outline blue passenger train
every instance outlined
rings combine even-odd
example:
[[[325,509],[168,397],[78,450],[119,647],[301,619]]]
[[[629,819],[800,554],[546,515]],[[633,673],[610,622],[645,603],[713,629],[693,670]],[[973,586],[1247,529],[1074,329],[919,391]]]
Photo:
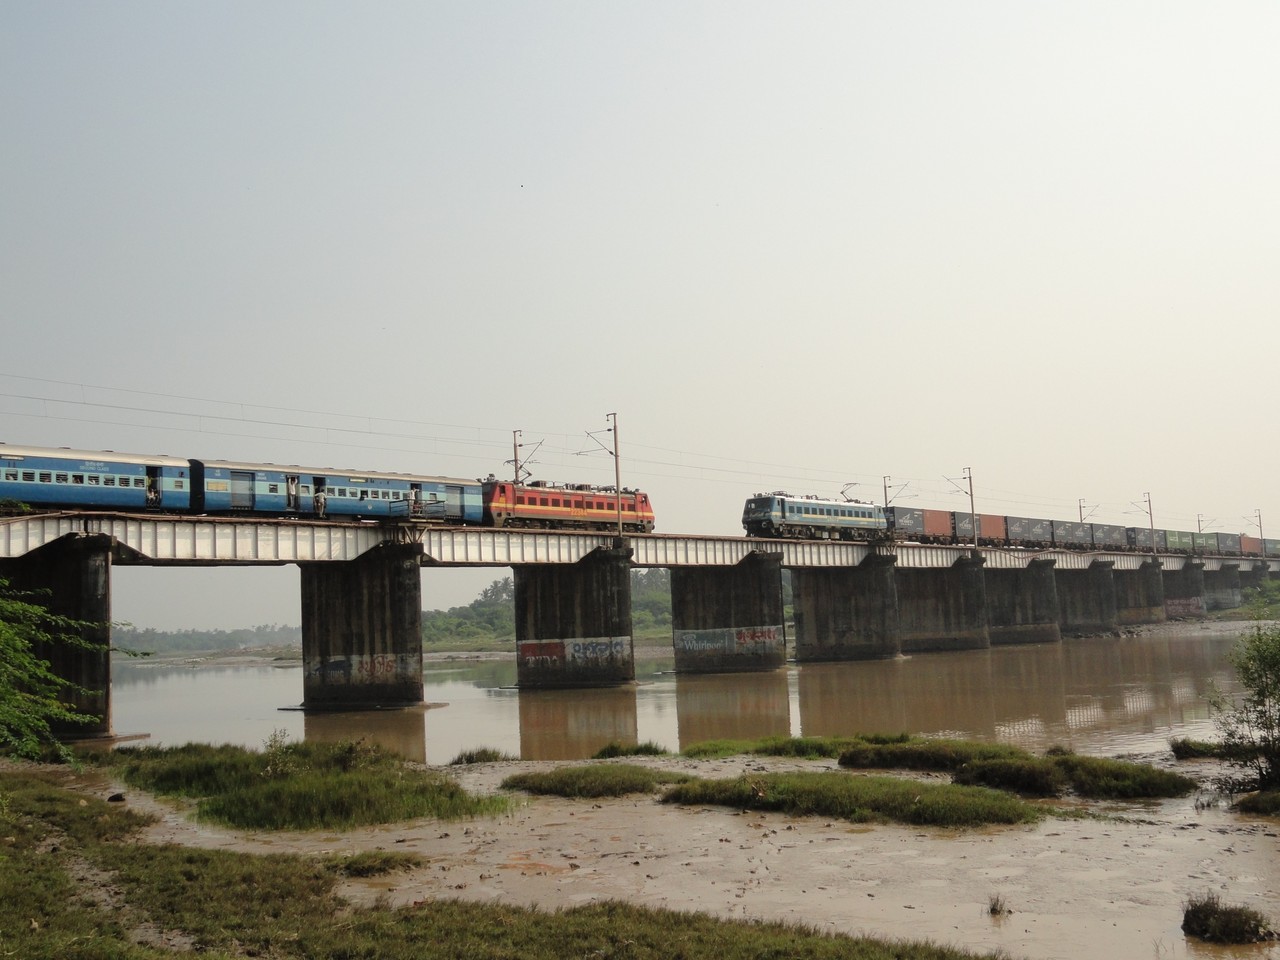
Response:
[[[418,518],[456,524],[480,524],[484,517],[482,483],[478,480],[293,466],[17,446],[0,444],[0,498],[45,508],[183,512],[206,514],[251,514],[320,518]]]

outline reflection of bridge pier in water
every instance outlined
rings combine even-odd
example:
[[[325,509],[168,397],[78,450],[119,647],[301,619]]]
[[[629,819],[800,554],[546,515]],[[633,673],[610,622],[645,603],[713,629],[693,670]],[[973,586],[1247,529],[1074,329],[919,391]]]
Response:
[[[721,674],[676,674],[675,685],[679,748],[683,750],[694,744],[718,739],[753,739],[790,735],[790,710],[787,670],[780,669],[766,672]]]
[[[592,687],[570,690],[521,690],[519,694],[520,760],[573,760],[591,756],[610,743],[632,746],[637,745],[637,694],[635,685],[622,685],[613,687]]]
[[[304,714],[304,739],[312,742],[331,743],[362,740],[412,762],[426,763],[426,706],[390,710],[347,712],[308,712]]]
[[[915,732],[991,738],[995,729],[992,699],[991,655],[989,650],[961,651],[938,658],[929,656],[838,664],[804,664],[799,671],[799,703],[802,733],[807,736],[840,736],[858,734]],[[938,669],[921,669],[936,662]]]

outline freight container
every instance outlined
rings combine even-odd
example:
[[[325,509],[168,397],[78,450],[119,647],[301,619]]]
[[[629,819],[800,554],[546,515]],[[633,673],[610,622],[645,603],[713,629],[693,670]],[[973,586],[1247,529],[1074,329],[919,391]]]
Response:
[[[1030,528],[1029,543],[1041,546],[1050,546],[1053,542],[1053,521],[1045,519],[1032,519]]]
[[[1093,544],[1092,524],[1086,523],[1081,523],[1070,521],[1053,521],[1055,546],[1067,548],[1091,548]]]
[[[977,514],[977,519],[980,543],[1004,544],[1006,538],[1005,517],[997,515]],[[969,543],[973,541],[972,525],[973,517],[970,513],[958,511],[953,513],[954,521],[954,535],[957,542]]]
[[[1216,554],[1218,549],[1217,540],[1217,535],[1214,533],[1207,533],[1197,532],[1192,534],[1192,549],[1195,554]]]
[[[1241,556],[1241,535],[1229,533],[1217,533],[1217,540],[1218,551],[1221,555],[1228,556]]]
[[[924,536],[935,542],[951,542],[953,533],[952,516],[951,512],[929,509],[923,509]]]
[[[1013,517],[1006,517],[1006,531],[1008,542],[1012,545],[1023,545],[1030,539],[1030,531],[1032,522],[1031,518]]]
[[[1263,552],[1265,557],[1280,557],[1280,539],[1272,539],[1268,538],[1263,540]]]
[[[1093,542],[1095,547],[1106,549],[1118,549],[1127,546],[1127,540],[1125,528],[1117,525],[1099,524],[1093,524]]]
[[[885,512],[889,524],[889,528],[897,538],[913,540],[925,535],[924,511],[920,509],[910,509],[890,506]]]
[[[1152,530],[1147,527],[1125,528],[1127,546],[1131,549],[1142,552],[1150,552],[1152,548]],[[1158,529],[1155,532],[1155,552],[1165,552],[1167,548],[1167,531]]]
[[[1241,555],[1251,557],[1262,557],[1262,540],[1248,535],[1241,535]]]
[[[1193,552],[1194,544],[1194,535],[1188,532],[1167,530],[1166,537],[1167,548],[1170,552],[1187,553]]]

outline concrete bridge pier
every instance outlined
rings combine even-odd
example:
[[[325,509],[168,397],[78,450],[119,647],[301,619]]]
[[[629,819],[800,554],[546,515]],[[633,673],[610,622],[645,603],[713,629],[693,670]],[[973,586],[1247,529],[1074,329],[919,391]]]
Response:
[[[926,569],[898,569],[896,579],[899,614],[899,635],[901,652],[947,651],[990,647],[986,592],[983,568],[985,561],[980,555],[959,558],[950,568]]]
[[[1081,634],[1106,633],[1114,630],[1117,624],[1117,603],[1112,561],[1094,560],[1086,570],[1056,569],[1055,576],[1060,612],[1060,628],[1064,633]]]
[[[1206,611],[1204,564],[1187,560],[1181,570],[1163,570],[1163,579],[1166,617],[1171,618],[1194,618],[1203,617]]]
[[[1243,604],[1241,578],[1238,564],[1224,564],[1216,571],[1207,570],[1204,572],[1206,604],[1208,610],[1227,609],[1235,609]]]
[[[785,663],[786,653],[781,573],[781,554],[753,552],[734,566],[704,567],[675,567],[670,570],[675,671],[679,673],[747,672],[776,669]]]
[[[421,544],[382,544],[353,561],[301,563],[301,615],[304,674],[304,709],[359,709],[417,704],[423,701],[421,614]]]
[[[518,685],[522,688],[607,686],[635,681],[631,612],[630,561],[632,550],[621,546],[598,548],[575,564],[523,565],[514,567],[515,605]]]
[[[72,536],[55,541],[17,558],[0,561],[0,578],[8,580],[12,588],[38,593],[29,600],[55,614],[84,624],[74,635],[93,646],[87,647],[61,643],[35,646],[33,653],[49,663],[53,673],[80,689],[65,689],[59,699],[80,713],[97,718],[94,723],[50,725],[54,735],[71,738],[112,735],[110,700],[110,580],[112,539],[106,535]]]
[[[1268,566],[1262,561],[1250,562],[1246,560],[1241,562],[1239,572],[1242,589],[1259,589],[1268,577]]]
[[[1060,642],[1059,608],[1054,569],[1056,560],[1032,560],[1026,568],[1007,570],[986,569],[984,573],[990,641],[992,645],[1025,643]]]
[[[899,653],[899,620],[895,572],[896,556],[868,555],[856,568],[795,568],[791,570],[795,631],[795,659],[800,662],[861,660],[893,657]]]
[[[1137,570],[1113,570],[1115,584],[1117,623],[1123,625],[1162,623],[1167,620],[1165,605],[1162,565],[1158,559],[1143,562]]]

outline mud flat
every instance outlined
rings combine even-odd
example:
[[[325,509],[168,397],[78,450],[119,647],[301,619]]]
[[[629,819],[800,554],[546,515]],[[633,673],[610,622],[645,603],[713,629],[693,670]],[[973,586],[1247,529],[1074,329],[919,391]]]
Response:
[[[447,897],[553,908],[610,899],[734,918],[801,922],[821,929],[893,938],[926,939],[1029,958],[1274,957],[1263,947],[1216,948],[1186,940],[1180,930],[1183,901],[1206,890],[1274,917],[1280,904],[1280,821],[1232,814],[1209,794],[1148,804],[1090,805],[1097,818],[965,831],[862,825],[816,818],[664,805],[649,797],[592,801],[522,796],[513,813],[498,819],[448,823],[421,821],[339,833],[253,833],[194,824],[180,810],[128,790],[128,803],[162,818],[147,833],[148,840],[253,852],[342,853],[381,849],[417,852],[427,863],[413,872],[349,883],[343,892],[355,902],[372,903],[380,894],[396,905]],[[645,758],[630,761],[708,777],[728,777],[767,770],[836,768],[833,763],[735,757],[722,760]],[[459,768],[457,777],[470,791],[494,791],[508,773],[553,767],[554,763],[506,762]],[[993,919],[987,907],[998,893],[1013,912]]]

